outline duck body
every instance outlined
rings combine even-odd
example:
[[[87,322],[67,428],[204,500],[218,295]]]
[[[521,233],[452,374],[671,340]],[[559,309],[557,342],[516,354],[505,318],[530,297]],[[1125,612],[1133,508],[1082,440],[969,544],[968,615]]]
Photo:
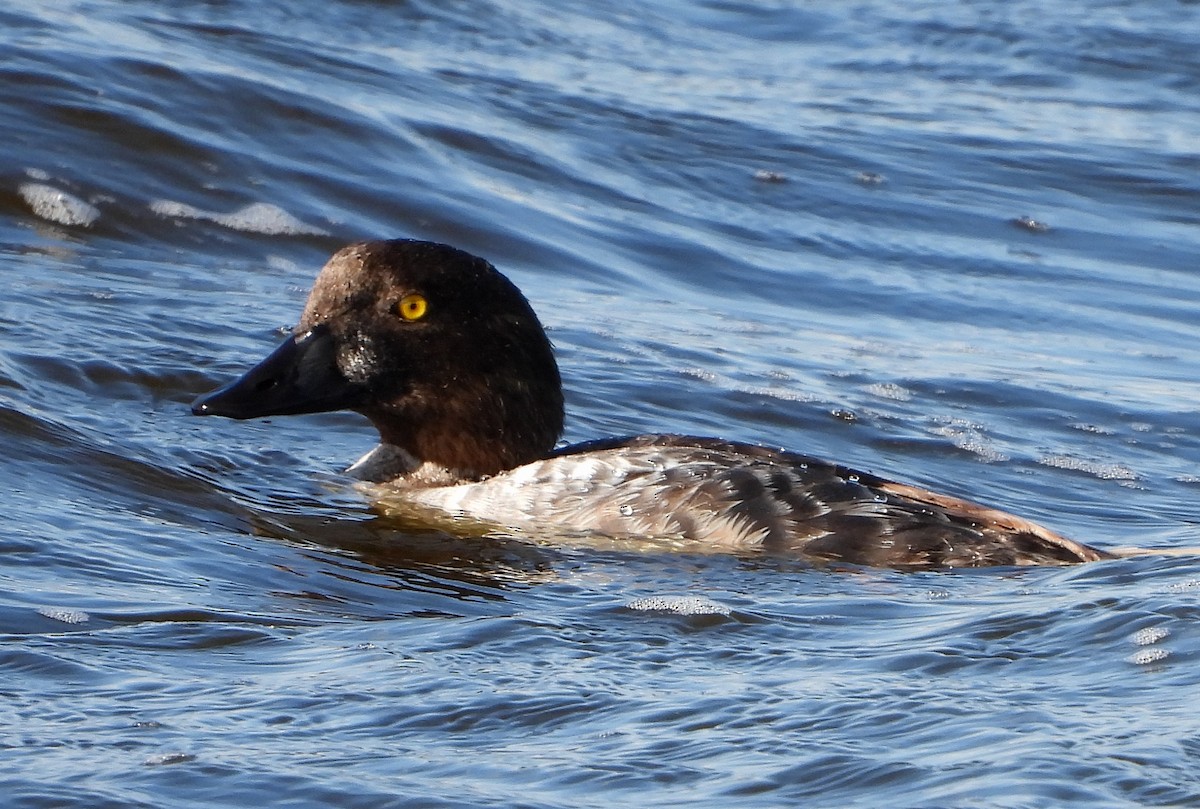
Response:
[[[487,262],[445,245],[396,239],[353,245],[335,254],[319,276],[296,331],[273,354],[234,383],[196,400],[193,413],[241,418],[350,408],[365,414],[378,428],[383,443],[347,471],[370,484],[372,495],[386,510],[396,505],[531,533],[587,533],[622,539],[648,538],[683,541],[716,550],[790,553],[816,561],[914,569],[1075,563],[1111,558],[1112,554],[1083,545],[1018,516],[795,453],[716,439],[660,434],[599,440],[554,449],[563,421],[561,384],[550,345],[532,309],[517,288]]]
[[[1110,558],[1109,554],[1067,539],[1037,524],[1006,513],[892,481],[804,455],[754,445],[678,435],[653,434],[588,442],[561,448],[548,457],[479,481],[428,484],[422,475],[374,478],[371,455],[393,456],[393,448],[377,449],[348,471],[375,484],[369,491],[383,510],[410,514],[413,506],[529,534],[585,534],[628,539],[650,538],[678,542],[703,550],[794,554],[814,561],[912,569],[996,566],[1059,565]]]

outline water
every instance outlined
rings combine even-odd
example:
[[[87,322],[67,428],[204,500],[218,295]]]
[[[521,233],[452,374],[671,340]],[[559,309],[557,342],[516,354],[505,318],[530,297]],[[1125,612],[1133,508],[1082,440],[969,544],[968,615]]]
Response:
[[[541,313],[558,348],[569,400],[568,440],[663,429],[786,446],[1011,509],[1096,546],[1200,547],[1196,521],[1200,294],[1200,7],[1187,2],[821,4],[472,2],[468,3],[24,3],[0,13],[0,333],[0,428],[6,524],[0,535],[0,788],[6,806],[832,806],[990,807],[1200,805],[1198,687],[1200,558],[1149,556],[1074,568],[930,573],[811,570],[796,562],[622,547],[459,539],[378,520],[337,474],[373,443],[361,418],[335,415],[239,423],[191,418],[186,403],[257,360],[295,319],[317,267],[343,243],[368,236],[440,239],[486,256],[517,280]]]

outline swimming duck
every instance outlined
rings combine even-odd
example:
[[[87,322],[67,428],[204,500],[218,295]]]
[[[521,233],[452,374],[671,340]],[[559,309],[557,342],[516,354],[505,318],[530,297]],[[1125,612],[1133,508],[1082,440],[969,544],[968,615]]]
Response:
[[[1080,544],[1022,517],[792,452],[714,439],[661,434],[608,439],[556,448],[564,418],[561,382],[551,345],[533,309],[517,287],[487,261],[447,245],[414,240],[356,243],[337,252],[319,273],[295,331],[263,361],[230,384],[195,400],[192,413],[241,419],[348,409],[365,415],[377,429],[382,443],[347,471],[372,485],[381,498],[400,499],[439,514],[513,529],[685,540],[728,551],[760,550],[791,553],[816,561],[914,569],[1018,565],[1059,565],[1113,558],[1113,554]]]

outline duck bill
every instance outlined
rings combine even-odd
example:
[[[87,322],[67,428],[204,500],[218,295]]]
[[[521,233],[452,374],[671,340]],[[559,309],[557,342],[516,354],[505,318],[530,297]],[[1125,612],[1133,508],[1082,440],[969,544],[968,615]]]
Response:
[[[213,415],[239,419],[333,411],[352,407],[360,402],[364,394],[363,388],[347,380],[337,366],[335,342],[327,327],[320,325],[300,335],[288,337],[265,359],[232,383],[197,398],[192,405],[193,415]]]

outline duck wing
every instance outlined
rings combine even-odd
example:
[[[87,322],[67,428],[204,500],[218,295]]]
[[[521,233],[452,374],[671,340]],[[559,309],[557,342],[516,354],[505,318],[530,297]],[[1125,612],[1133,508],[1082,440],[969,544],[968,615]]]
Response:
[[[909,569],[1025,565],[1061,565],[1110,558],[1114,555],[1083,545],[1029,520],[999,510],[795,453],[733,442],[668,435],[649,435],[577,445],[559,451],[558,458],[622,459],[628,469],[642,470],[623,479],[616,512],[592,510],[602,530],[676,535],[714,546],[747,547],[794,553],[817,560]]]

